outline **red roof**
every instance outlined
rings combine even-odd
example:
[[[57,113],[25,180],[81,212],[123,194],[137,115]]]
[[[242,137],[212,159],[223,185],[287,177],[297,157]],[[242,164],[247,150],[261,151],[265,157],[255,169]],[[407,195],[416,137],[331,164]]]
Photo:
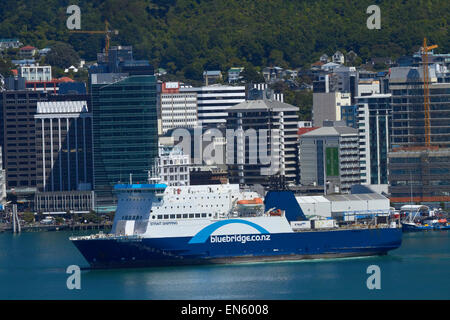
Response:
[[[298,128],[298,130],[297,134],[300,136],[304,134],[319,128],[320,127],[301,127],[303,128]]]
[[[30,50],[37,49],[35,47],[31,46],[25,46],[19,49],[22,50]]]

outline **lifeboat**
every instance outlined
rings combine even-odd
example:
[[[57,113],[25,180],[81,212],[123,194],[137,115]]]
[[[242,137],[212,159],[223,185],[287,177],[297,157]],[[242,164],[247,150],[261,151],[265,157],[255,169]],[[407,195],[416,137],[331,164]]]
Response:
[[[253,198],[255,199],[247,200],[241,200],[237,201],[237,205],[248,206],[259,206],[263,204],[263,200],[260,198]]]
[[[260,198],[253,198],[255,199],[247,200],[241,200],[237,201],[236,205],[239,212],[245,212],[252,211],[250,212],[262,210],[264,208],[264,204],[262,199]]]

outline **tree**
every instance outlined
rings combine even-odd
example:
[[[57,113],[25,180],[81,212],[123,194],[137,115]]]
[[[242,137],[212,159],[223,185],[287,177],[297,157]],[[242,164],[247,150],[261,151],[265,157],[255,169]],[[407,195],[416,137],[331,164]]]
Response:
[[[67,68],[73,65],[78,65],[80,61],[80,58],[77,52],[73,48],[72,46],[66,43],[59,42],[51,47],[51,51],[47,54],[45,58],[45,62],[53,66],[63,69]]]
[[[35,217],[33,213],[31,212],[25,212],[21,215],[23,220],[27,223],[31,223],[35,222]]]
[[[264,83],[265,81],[264,77],[252,66],[254,65],[248,64],[241,73],[241,75],[246,83]]]
[[[0,59],[0,74],[6,77],[12,75],[12,71],[13,67],[12,63],[9,61],[8,60]]]

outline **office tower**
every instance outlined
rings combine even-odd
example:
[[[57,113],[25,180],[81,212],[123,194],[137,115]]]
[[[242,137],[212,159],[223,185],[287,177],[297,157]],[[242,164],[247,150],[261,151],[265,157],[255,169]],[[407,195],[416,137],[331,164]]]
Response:
[[[36,154],[37,176],[37,186],[38,190],[43,192],[54,191],[91,190],[93,173],[92,162],[92,114],[88,112],[87,101],[57,101],[55,102],[38,102],[36,115],[34,117],[36,121]]]
[[[181,128],[193,128],[198,125],[197,102],[197,94],[194,92],[179,92],[179,82],[164,82],[162,86],[160,106],[162,127],[162,132],[165,133],[170,129]]]
[[[131,76],[123,74],[102,73],[104,74],[92,74],[90,79],[91,105],[93,117],[94,180],[94,189],[96,193],[96,211],[114,209],[115,199],[112,192],[113,185],[121,181],[129,181],[130,175],[133,182],[147,182],[148,172],[153,165],[158,153],[157,113],[156,98],[156,77],[148,75]]]
[[[341,124],[330,122],[325,122],[323,127],[308,132],[301,135],[299,139],[300,184],[304,186],[322,186],[327,185],[326,193],[349,193],[352,185],[359,184],[360,180],[358,133],[356,129],[339,125]]]
[[[245,101],[246,93],[245,86],[236,86],[210,85],[212,86],[194,87],[180,87],[180,93],[197,93],[198,115],[198,119],[199,125],[211,127],[216,127],[220,125],[226,125],[227,117],[227,110],[231,107],[241,102]]]
[[[226,157],[228,166],[230,183],[250,184],[259,184],[268,185],[272,176],[283,176],[286,182],[292,184],[296,183],[298,174],[297,124],[298,120],[298,108],[292,105],[272,100],[262,99],[264,100],[249,100],[228,108]]]
[[[36,188],[36,159],[35,136],[35,123],[34,116],[36,113],[38,101],[47,101],[47,94],[43,92],[19,91],[3,91],[1,103],[3,129],[2,133],[4,168],[6,171],[6,183],[8,189],[32,188]]]
[[[357,115],[357,125],[359,137],[359,146],[361,166],[361,184],[388,185],[388,153],[391,145],[390,140],[392,120],[391,94],[375,94],[368,96],[361,96],[356,98]]]
[[[398,67],[391,69],[389,84],[392,94],[392,103],[391,101],[393,115],[392,132],[392,147],[404,147],[425,146],[425,117],[423,79],[423,68],[407,67]],[[440,82],[439,78],[444,80],[449,73],[442,72],[434,66],[429,66],[430,86],[429,84],[430,102],[431,146],[450,147],[450,102],[450,83]]]
[[[93,202],[94,196],[92,191],[93,169],[92,144],[92,114],[88,113],[87,101],[64,101],[61,96],[56,96],[63,101],[38,102],[36,115],[34,116],[36,123],[36,157],[37,191],[35,197],[35,211],[40,212],[88,212],[93,209]]]

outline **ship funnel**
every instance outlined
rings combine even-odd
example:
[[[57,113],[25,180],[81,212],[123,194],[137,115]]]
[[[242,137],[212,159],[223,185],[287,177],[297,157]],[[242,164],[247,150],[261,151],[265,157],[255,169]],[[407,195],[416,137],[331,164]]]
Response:
[[[281,190],[283,191],[269,191],[266,195],[264,202],[266,212],[271,208],[281,209],[285,211],[285,215],[288,221],[297,221],[308,220],[304,214],[297,201],[292,191]]]

